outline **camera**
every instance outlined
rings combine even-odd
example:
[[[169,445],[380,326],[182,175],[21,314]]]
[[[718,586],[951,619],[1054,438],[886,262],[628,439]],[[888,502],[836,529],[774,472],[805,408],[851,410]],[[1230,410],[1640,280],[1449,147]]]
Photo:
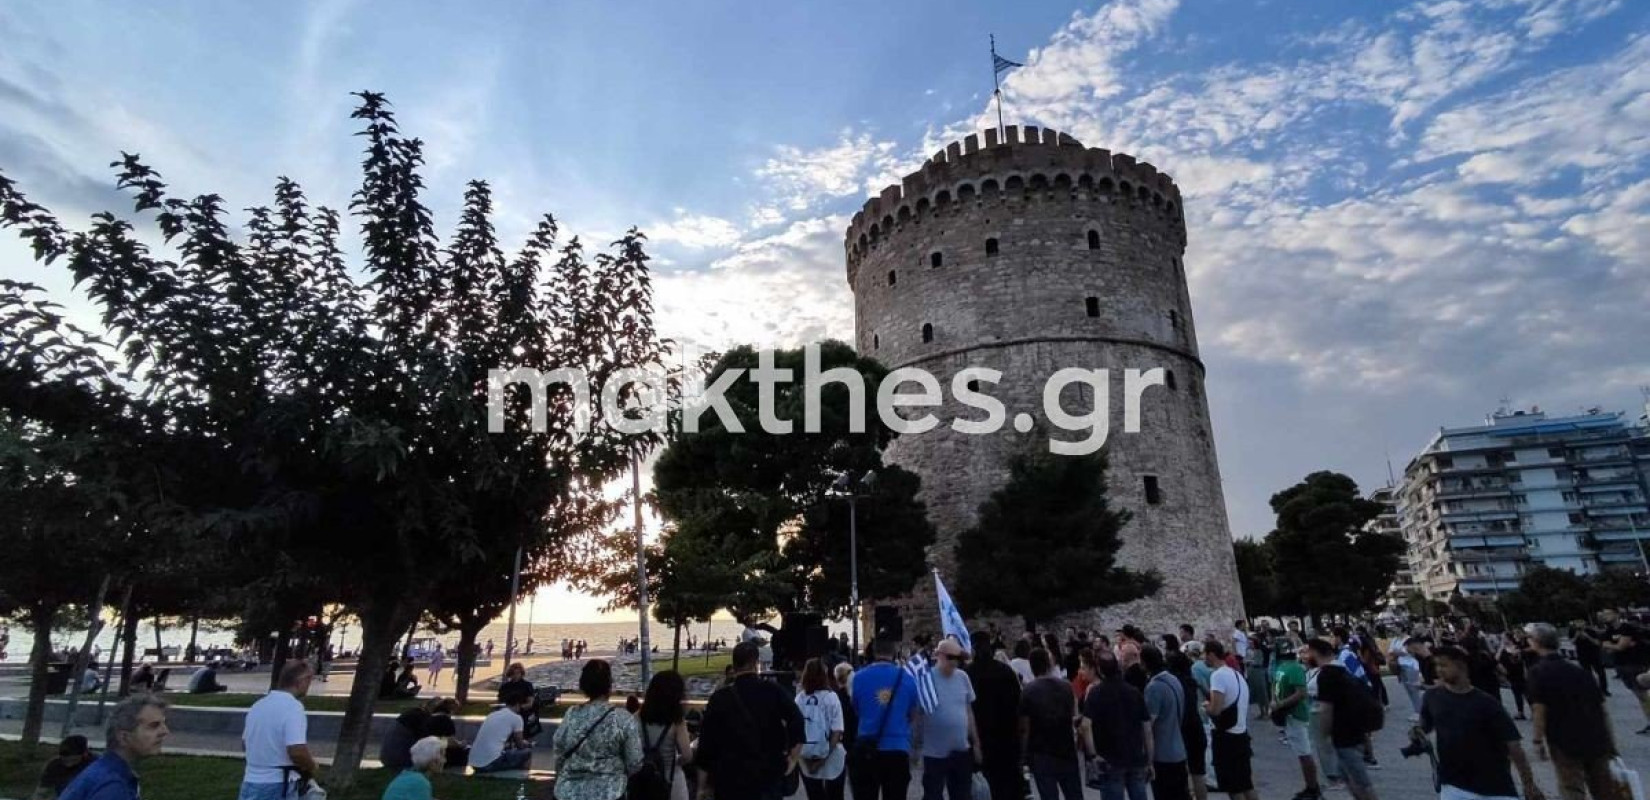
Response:
[[[1431,741],[1419,727],[1411,729],[1408,744],[1401,748],[1399,752],[1406,759],[1424,755],[1432,755],[1434,751]]]

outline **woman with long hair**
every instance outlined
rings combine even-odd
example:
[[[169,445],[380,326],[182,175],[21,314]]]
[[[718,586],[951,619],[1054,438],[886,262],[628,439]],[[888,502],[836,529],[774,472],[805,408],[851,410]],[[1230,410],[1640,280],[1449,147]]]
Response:
[[[685,683],[678,672],[667,670],[655,674],[649,682],[638,716],[642,726],[641,734],[645,759],[652,758],[669,783],[669,797],[673,800],[688,800],[687,782],[682,766],[690,762],[692,753],[689,734],[685,720]]]
[[[626,794],[629,776],[640,769],[642,762],[642,744],[635,718],[611,704],[612,674],[610,665],[603,659],[592,659],[584,665],[579,680],[580,691],[588,698],[586,702],[569,710],[555,731],[553,741],[557,778],[554,792],[556,800],[618,800]]]
[[[804,720],[804,740],[801,753],[802,780],[809,800],[841,800],[844,796],[846,751],[843,743],[844,717],[840,698],[832,685],[832,676],[819,658],[806,661],[801,676],[800,689],[795,700]]]

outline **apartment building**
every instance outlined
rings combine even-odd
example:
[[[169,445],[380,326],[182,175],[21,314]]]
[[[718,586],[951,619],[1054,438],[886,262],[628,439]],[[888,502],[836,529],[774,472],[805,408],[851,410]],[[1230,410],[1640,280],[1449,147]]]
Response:
[[[1533,566],[1547,566],[1587,574],[1607,569],[1649,572],[1650,506],[1646,502],[1650,460],[1650,432],[1643,421],[1632,422],[1622,413],[1593,409],[1578,415],[1555,417],[1535,411],[1496,411],[1481,426],[1441,428],[1430,444],[1408,464],[1395,498],[1397,522],[1406,540],[1412,581],[1430,599],[1446,600],[1450,595],[1495,595],[1516,588],[1520,577]]]

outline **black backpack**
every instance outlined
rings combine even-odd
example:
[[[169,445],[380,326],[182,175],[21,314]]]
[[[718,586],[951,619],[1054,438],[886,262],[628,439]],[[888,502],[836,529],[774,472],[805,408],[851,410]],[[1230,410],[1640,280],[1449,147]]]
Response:
[[[626,797],[630,800],[669,800],[672,781],[675,773],[674,764],[664,765],[661,755],[662,742],[674,730],[674,725],[667,725],[656,740],[649,746],[645,741],[642,764],[639,770],[629,778]]]

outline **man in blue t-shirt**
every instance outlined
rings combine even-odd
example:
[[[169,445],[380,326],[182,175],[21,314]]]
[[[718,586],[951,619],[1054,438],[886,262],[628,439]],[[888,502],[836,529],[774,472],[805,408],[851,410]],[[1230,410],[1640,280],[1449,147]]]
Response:
[[[858,719],[857,741],[861,743],[850,756],[849,779],[853,795],[858,800],[905,800],[910,778],[909,754],[912,722],[918,710],[915,685],[902,668],[894,663],[898,644],[895,640],[880,638],[873,643],[875,663],[860,670],[852,680],[851,696]],[[877,742],[873,752],[870,743]]]

